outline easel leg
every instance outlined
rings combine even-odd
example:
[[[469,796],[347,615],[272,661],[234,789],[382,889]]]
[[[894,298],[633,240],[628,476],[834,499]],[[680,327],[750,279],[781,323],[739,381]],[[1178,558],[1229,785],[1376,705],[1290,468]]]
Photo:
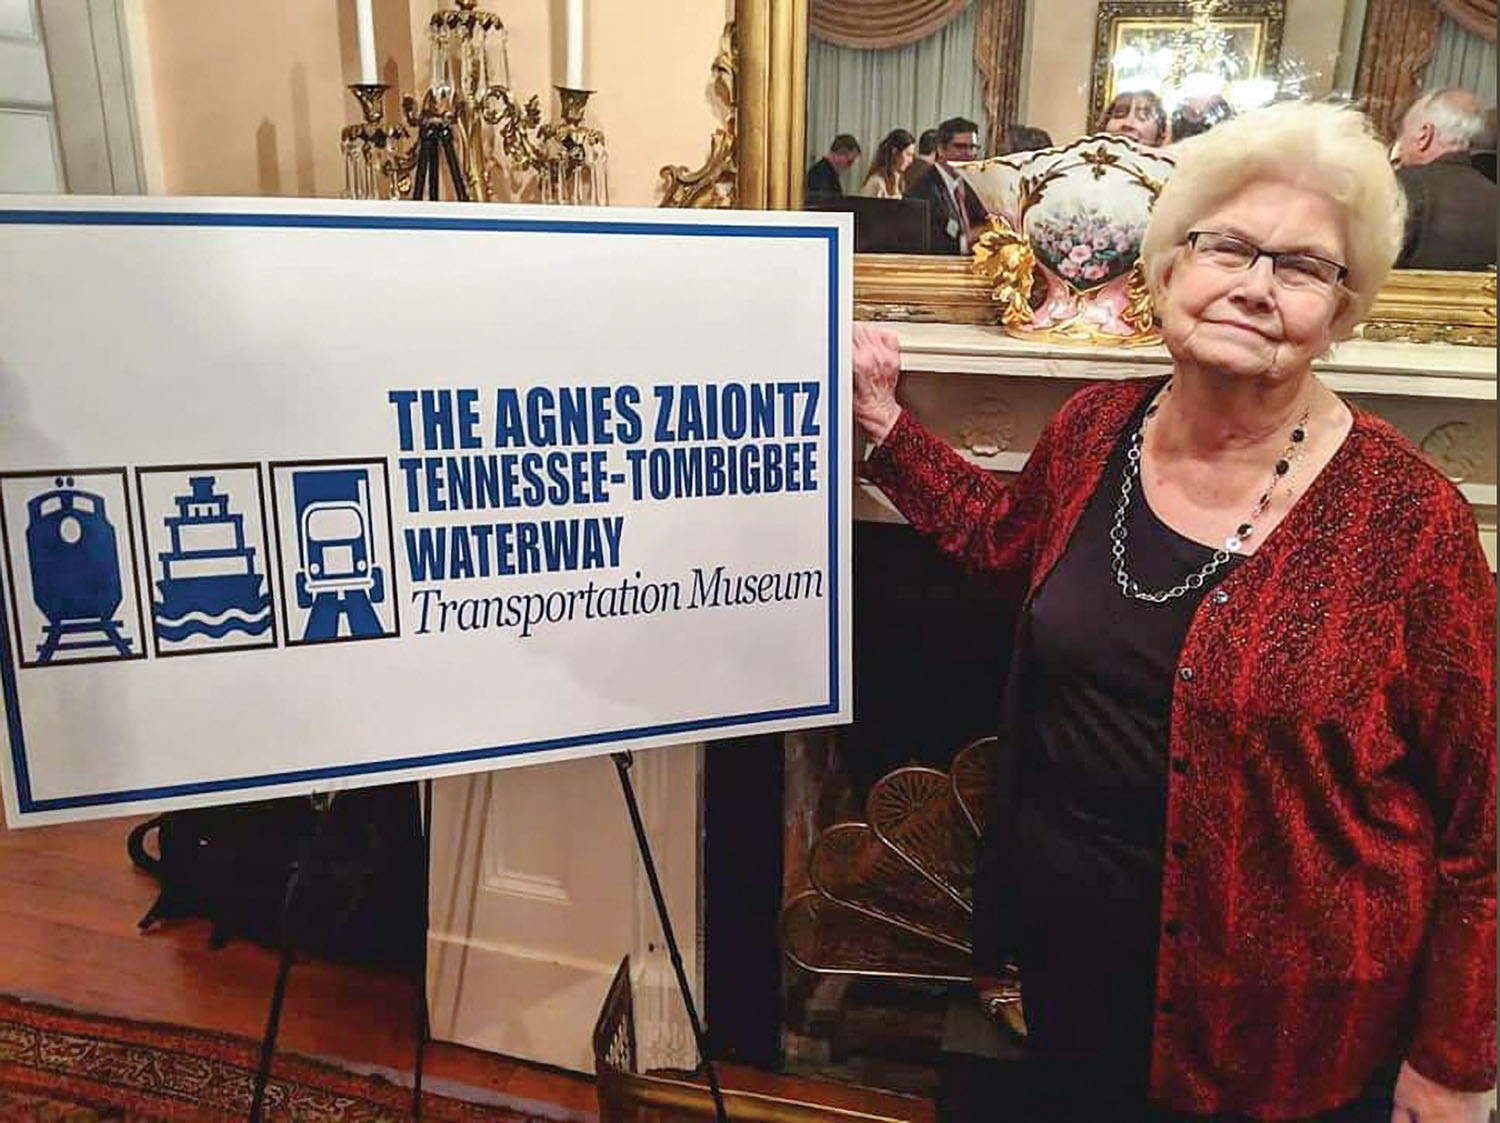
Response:
[[[468,192],[462,169],[457,157],[451,130],[446,130],[442,137],[442,148],[449,172],[453,187],[455,201],[468,201]]]
[[[260,1123],[264,1105],[264,1097],[274,1055],[280,1020],[294,952],[293,917],[293,902],[302,876],[311,858],[315,844],[321,837],[329,815],[331,796],[315,794],[311,797],[316,817],[313,831],[301,840],[298,859],[288,877],[282,908],[282,936],[280,960],[266,1027],[263,1037],[248,1123]]]
[[[709,1054],[705,1037],[688,981],[656,870],[648,838],[643,825],[629,772],[633,761],[630,753],[615,753],[611,755],[616,766],[640,853],[683,1001],[714,1104],[716,1119],[721,1123],[727,1123],[728,1118],[715,1064]]]
[[[430,1040],[430,1027],[427,980],[428,974],[428,939],[430,919],[431,840],[432,818],[433,782],[430,778],[422,781],[422,799],[420,824],[423,853],[421,947],[419,959],[417,1037],[413,1082],[412,1115],[414,1120],[420,1120],[425,1047]]]
[[[436,175],[436,170],[433,164],[431,148],[427,140],[425,129],[419,135],[413,179],[413,185],[410,198],[415,201],[422,199],[426,188],[425,181],[428,174]]]

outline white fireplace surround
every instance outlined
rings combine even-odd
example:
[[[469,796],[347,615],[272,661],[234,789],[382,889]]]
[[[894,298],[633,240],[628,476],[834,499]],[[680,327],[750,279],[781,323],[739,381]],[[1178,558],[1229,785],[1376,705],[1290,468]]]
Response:
[[[1167,375],[1172,365],[1164,347],[1114,348],[1046,344],[1010,337],[997,328],[944,324],[889,324],[901,341],[903,374],[897,393],[910,413],[973,463],[1008,475],[1020,470],[1041,428],[1068,396],[1090,382]],[[1322,382],[1345,399],[1388,420],[1428,454],[1474,506],[1487,558],[1493,571],[1496,557],[1496,349],[1465,346],[1353,340],[1340,345],[1315,368]],[[856,498],[855,518],[897,522],[901,518],[874,487],[865,484]]]

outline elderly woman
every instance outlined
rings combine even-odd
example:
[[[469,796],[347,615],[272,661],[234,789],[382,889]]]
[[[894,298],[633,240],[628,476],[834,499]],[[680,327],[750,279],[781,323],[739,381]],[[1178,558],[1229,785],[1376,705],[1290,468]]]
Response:
[[[1020,607],[991,812],[976,880],[975,976],[984,995],[1009,955],[1018,961],[1039,1081],[1033,1104],[1007,1107],[1011,1119],[1213,1118],[1478,1121],[1495,1065],[1495,592],[1467,502],[1390,426],[1335,396],[1311,366],[1366,313],[1401,244],[1403,204],[1382,148],[1354,110],[1290,103],[1241,116],[1188,143],[1152,214],[1142,251],[1173,368],[1169,378],[1096,385],[1072,397],[1045,429],[1020,476],[1008,486],[964,462],[898,406],[896,338],[861,324],[854,338],[855,418],[875,442],[865,469],[914,525],[954,557],[1012,587]]]

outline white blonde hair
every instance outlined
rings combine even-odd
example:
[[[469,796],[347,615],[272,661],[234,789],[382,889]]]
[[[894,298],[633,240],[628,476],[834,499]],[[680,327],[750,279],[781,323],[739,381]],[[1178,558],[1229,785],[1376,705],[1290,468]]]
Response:
[[[1167,271],[1186,244],[1187,234],[1204,216],[1254,182],[1269,181],[1324,193],[1338,205],[1344,214],[1347,278],[1331,327],[1334,340],[1348,338],[1367,313],[1399,253],[1403,238],[1406,202],[1382,145],[1364,114],[1355,109],[1328,103],[1286,102],[1245,113],[1185,141],[1176,148],[1177,164],[1154,206],[1140,250],[1151,294],[1159,300]]]

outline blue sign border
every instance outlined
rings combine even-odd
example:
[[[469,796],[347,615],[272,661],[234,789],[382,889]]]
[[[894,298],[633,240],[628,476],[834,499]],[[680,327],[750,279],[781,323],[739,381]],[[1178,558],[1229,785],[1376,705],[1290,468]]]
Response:
[[[517,232],[791,239],[824,241],[827,253],[828,305],[828,427],[829,637],[828,703],[749,713],[349,765],[323,767],[237,778],[46,799],[32,798],[24,744],[16,673],[7,629],[0,629],[0,687],[4,691],[19,809],[26,814],[220,792],[231,792],[499,758],[588,745],[609,745],[637,738],[696,733],[737,725],[836,714],[839,708],[839,538],[838,499],[841,491],[839,433],[840,291],[839,228],[810,226],[766,226],[719,223],[642,222],[504,218],[443,218],[432,216],[371,216],[306,214],[122,211],[0,210],[0,225],[181,226]],[[0,581],[10,581],[8,565],[0,568]]]

